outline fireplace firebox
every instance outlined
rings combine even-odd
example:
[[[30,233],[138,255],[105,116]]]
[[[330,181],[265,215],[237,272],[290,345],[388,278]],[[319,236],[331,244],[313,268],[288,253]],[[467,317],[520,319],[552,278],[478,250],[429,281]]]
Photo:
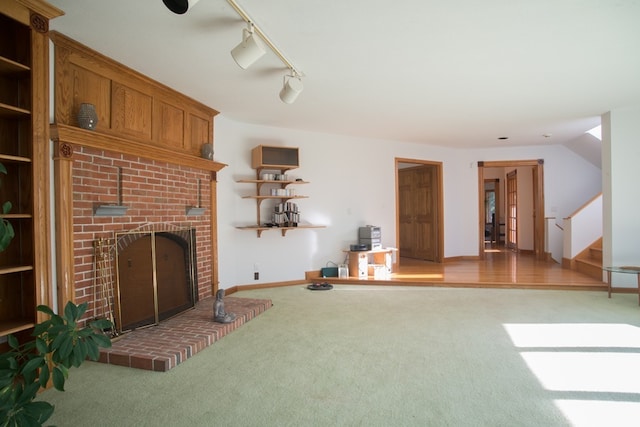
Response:
[[[156,325],[161,321],[167,319],[194,307],[197,300],[197,276],[195,258],[195,229],[188,227],[169,227],[165,226],[157,230],[145,228],[116,234],[116,300],[115,309],[116,327],[119,333],[139,328]]]

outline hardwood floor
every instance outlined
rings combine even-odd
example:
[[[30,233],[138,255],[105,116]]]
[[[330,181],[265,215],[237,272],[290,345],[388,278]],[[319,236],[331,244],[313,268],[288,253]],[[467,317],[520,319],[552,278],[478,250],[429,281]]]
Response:
[[[582,273],[562,268],[562,266],[552,261],[537,261],[531,253],[517,253],[507,250],[497,248],[485,252],[485,260],[477,261],[469,260],[449,261],[442,264],[400,257],[398,272],[394,272],[388,280],[375,280],[371,278],[360,280],[356,278],[342,279],[332,278],[318,279],[332,283],[393,284],[408,286],[431,286],[544,289],[583,290],[606,291],[607,285]]]

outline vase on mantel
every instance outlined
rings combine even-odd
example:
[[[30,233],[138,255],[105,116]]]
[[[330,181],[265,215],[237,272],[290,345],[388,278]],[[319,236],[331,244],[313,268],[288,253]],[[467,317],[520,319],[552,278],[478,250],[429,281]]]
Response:
[[[79,108],[78,112],[77,117],[78,124],[81,128],[89,130],[95,130],[98,122],[97,114],[94,105],[89,103],[82,103]]]
[[[214,152],[213,144],[211,143],[205,143],[202,145],[201,152],[201,157],[209,160],[213,160]]]

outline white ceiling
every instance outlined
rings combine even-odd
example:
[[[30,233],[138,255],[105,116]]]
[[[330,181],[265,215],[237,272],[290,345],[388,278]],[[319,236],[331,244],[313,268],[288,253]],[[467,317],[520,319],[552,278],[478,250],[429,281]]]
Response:
[[[201,0],[183,16],[170,12],[160,0],[49,0],[67,14],[52,21],[50,27],[221,112],[224,116],[238,121],[323,132],[458,147],[477,147],[568,143],[599,123],[601,114],[612,109],[640,103],[640,0],[393,0],[268,0],[237,0],[243,9],[303,74],[304,91],[293,105],[283,104],[278,97],[286,67],[271,51],[246,71],[238,67],[228,52],[239,43],[245,24],[225,0]],[[502,136],[510,137],[507,142],[496,139]]]

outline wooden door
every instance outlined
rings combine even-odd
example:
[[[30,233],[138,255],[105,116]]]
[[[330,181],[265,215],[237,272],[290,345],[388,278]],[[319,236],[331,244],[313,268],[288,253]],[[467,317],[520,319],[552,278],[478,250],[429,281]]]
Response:
[[[438,196],[437,167],[430,165],[424,165],[400,170],[398,174],[399,217],[400,231],[400,254],[404,257],[433,261],[438,261],[438,211],[437,206]]]
[[[398,197],[399,209],[398,213],[399,231],[399,248],[402,257],[415,258],[414,252],[415,248],[413,222],[413,174],[409,173],[409,169],[398,171]]]
[[[517,169],[507,174],[507,228],[506,232],[507,236],[506,246],[513,249],[517,249],[518,240],[517,237]]]

